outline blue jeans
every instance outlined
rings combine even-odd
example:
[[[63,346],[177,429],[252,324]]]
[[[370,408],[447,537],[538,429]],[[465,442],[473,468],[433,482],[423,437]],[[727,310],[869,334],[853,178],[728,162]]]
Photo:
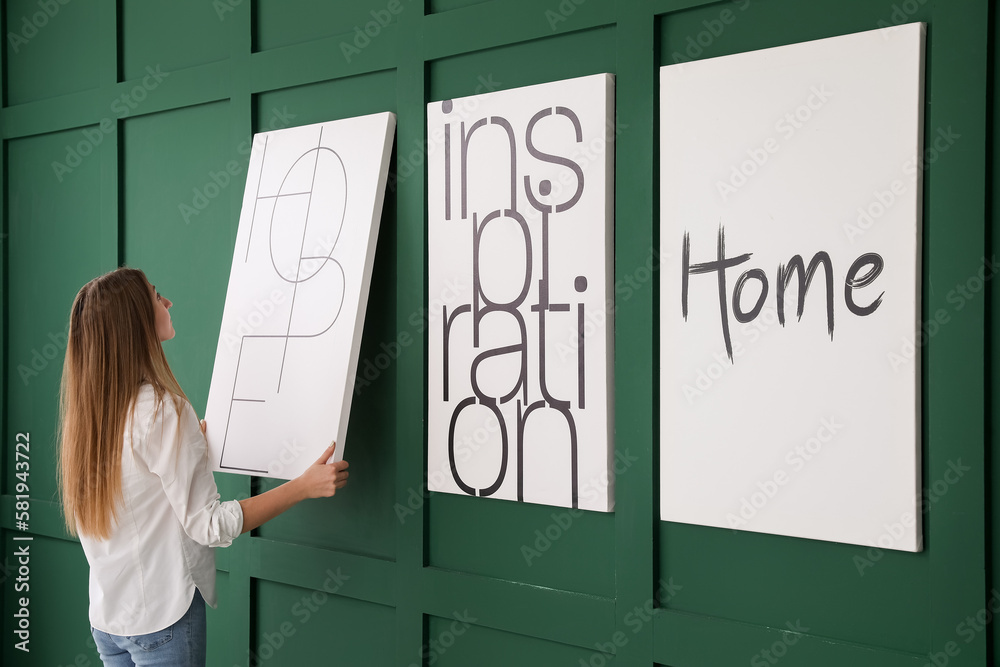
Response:
[[[167,667],[204,667],[206,662],[206,615],[204,599],[196,587],[191,605],[185,615],[174,624],[162,630],[144,635],[123,636],[110,634],[92,627],[92,632],[103,663],[106,667],[160,666]]]

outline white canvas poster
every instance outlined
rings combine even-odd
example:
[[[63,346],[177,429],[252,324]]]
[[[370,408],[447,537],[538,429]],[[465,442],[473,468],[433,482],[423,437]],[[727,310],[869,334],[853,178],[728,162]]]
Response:
[[[879,30],[661,68],[661,355],[661,516],[663,520],[912,551],[922,549],[919,488],[919,350],[901,364],[900,351],[913,344],[920,317],[920,227],[924,25],[914,24],[891,30]]]
[[[332,461],[343,457],[357,362],[395,124],[390,112],[262,133],[254,137],[225,306],[206,413],[208,443],[215,470],[290,479],[303,472],[334,439],[337,445]]]
[[[601,511],[614,507],[610,460],[613,453],[611,403],[612,330],[610,320],[613,229],[613,76],[597,75],[428,104],[428,211],[429,241],[428,486],[430,490]]]

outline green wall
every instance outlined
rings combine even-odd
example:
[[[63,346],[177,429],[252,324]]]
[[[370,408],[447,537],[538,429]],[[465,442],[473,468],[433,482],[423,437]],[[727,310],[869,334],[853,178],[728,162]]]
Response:
[[[170,300],[178,336],[164,347],[197,411],[204,411],[253,132],[383,111],[396,112],[398,127],[360,359],[375,359],[383,345],[412,337],[393,364],[355,395],[351,426],[351,484],[334,499],[308,501],[218,553],[220,606],[209,612],[209,665],[346,665],[723,667],[741,665],[904,667],[988,665],[999,635],[975,618],[993,595],[1000,504],[991,484],[994,409],[1000,404],[991,388],[1000,368],[992,347],[1000,298],[990,284],[956,311],[945,295],[977,272],[994,239],[993,100],[997,22],[988,0],[740,0],[722,3],[699,0],[358,0],[10,0],[2,4],[3,61],[0,337],[2,459],[0,463],[4,665],[98,665],[87,622],[87,564],[81,549],[62,529],[56,490],[54,433],[58,386],[69,304],[83,282],[124,262],[142,268]],[[915,554],[657,521],[658,287],[650,280],[616,305],[616,449],[622,461],[615,514],[569,514],[557,508],[424,492],[426,343],[425,105],[431,101],[603,72],[617,75],[616,279],[623,280],[658,256],[658,67],[684,57],[705,58],[911,22],[928,22],[925,137],[949,127],[962,137],[928,164],[924,174],[924,313],[947,308],[952,318],[922,348],[924,486],[933,486],[956,460],[972,468],[924,514],[925,551]],[[30,544],[30,654],[15,650],[19,546]],[[16,434],[30,432],[30,518],[27,533],[16,526]],[[271,488],[274,481],[218,474],[222,497],[239,498]],[[541,552],[527,560],[522,546]]]

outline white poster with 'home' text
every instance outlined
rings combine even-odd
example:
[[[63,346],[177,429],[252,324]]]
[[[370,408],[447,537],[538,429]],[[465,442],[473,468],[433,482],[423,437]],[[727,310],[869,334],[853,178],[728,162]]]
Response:
[[[922,549],[919,503],[919,352],[913,344],[919,321],[924,25],[914,24],[665,67],[661,69],[661,433],[661,516],[663,520],[912,551]]]

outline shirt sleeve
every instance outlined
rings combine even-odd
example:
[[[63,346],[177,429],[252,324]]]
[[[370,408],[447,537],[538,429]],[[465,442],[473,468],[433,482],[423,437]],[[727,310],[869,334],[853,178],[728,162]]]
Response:
[[[187,401],[180,399],[181,409],[179,419],[174,399],[166,393],[152,418],[146,440],[147,467],[160,478],[165,494],[178,520],[189,537],[200,544],[211,547],[227,547],[242,532],[243,520],[242,508],[237,500],[222,502],[211,470],[207,445],[195,412]]]

